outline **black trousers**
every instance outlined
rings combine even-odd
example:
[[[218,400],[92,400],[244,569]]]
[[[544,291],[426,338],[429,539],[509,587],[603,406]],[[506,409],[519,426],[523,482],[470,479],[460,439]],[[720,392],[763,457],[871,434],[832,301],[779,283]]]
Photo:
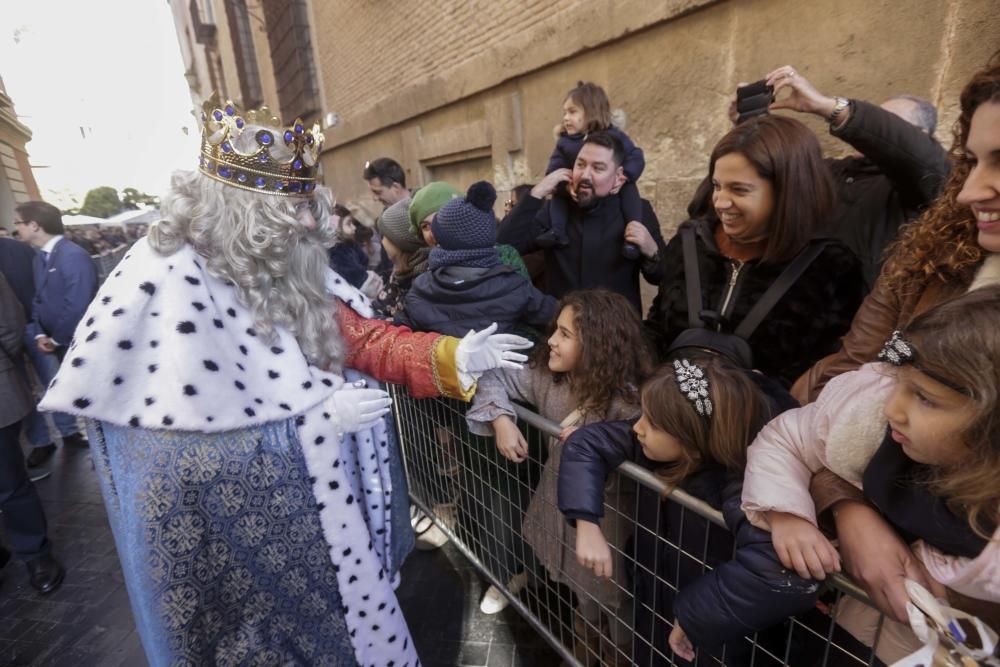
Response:
[[[44,555],[49,551],[46,520],[41,502],[27,472],[18,439],[21,423],[17,422],[0,429],[0,506],[6,537],[18,558],[29,561]],[[0,561],[4,560],[3,550],[0,546]]]

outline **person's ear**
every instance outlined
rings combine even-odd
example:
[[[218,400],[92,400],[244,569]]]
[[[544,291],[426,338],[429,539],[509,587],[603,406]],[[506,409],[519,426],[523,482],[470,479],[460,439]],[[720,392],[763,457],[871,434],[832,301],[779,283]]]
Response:
[[[619,166],[616,170],[615,175],[615,181],[611,191],[612,194],[617,194],[627,181],[627,177],[625,176],[623,167]]]

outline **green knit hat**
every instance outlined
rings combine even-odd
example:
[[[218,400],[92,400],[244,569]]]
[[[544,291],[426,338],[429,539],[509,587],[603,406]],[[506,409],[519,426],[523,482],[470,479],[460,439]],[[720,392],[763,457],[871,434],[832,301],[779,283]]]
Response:
[[[450,200],[462,196],[461,192],[446,182],[432,182],[421,188],[414,194],[409,206],[409,217],[411,228],[416,235],[420,237],[419,224],[429,215],[436,212]]]

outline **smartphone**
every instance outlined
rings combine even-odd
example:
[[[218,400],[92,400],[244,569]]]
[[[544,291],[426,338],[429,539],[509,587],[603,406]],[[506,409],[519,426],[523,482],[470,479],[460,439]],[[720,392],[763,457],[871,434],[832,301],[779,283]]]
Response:
[[[749,118],[759,115],[768,113],[769,106],[774,100],[773,86],[768,85],[764,79],[737,88],[737,111],[739,115],[736,122],[741,123]]]

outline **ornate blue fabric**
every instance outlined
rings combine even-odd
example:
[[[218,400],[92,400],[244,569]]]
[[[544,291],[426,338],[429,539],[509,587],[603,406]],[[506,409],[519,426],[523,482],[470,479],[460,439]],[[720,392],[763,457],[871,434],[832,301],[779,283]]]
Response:
[[[149,662],[152,666],[241,665],[322,665],[354,667],[356,663],[343,613],[337,578],[324,537],[293,420],[213,434],[125,428],[91,420],[89,428],[92,449],[136,621]]]

